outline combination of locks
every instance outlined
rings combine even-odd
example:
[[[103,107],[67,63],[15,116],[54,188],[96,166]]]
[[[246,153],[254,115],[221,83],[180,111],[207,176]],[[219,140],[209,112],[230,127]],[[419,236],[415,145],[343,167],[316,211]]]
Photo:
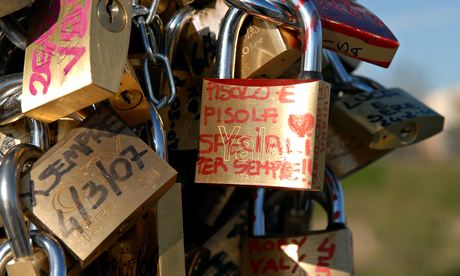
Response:
[[[388,68],[399,46],[397,39],[379,18],[360,4],[349,0],[68,0],[0,0],[0,214],[1,222],[0,273],[11,275],[207,275],[353,275],[352,231],[347,227],[341,180],[396,149],[427,139],[442,130],[445,118],[400,88],[386,88],[373,80],[352,74],[361,61]],[[313,206],[325,210],[327,229],[312,231]]]

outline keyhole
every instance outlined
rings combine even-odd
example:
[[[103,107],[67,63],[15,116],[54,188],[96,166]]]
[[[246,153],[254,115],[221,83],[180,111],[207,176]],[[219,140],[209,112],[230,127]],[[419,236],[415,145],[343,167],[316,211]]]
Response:
[[[113,12],[112,14],[114,6],[113,5],[114,0],[107,0],[106,6],[106,10],[109,16],[109,22],[112,23],[113,23]]]
[[[128,91],[123,91],[121,94],[122,99],[129,105],[130,103],[131,105],[131,101],[130,96]]]

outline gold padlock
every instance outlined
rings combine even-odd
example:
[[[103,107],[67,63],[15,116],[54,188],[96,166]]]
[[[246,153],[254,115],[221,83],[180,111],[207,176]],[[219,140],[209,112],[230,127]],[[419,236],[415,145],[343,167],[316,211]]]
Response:
[[[118,91],[122,74],[127,58],[131,25],[131,12],[130,1],[124,0],[107,1],[101,0],[95,1],[81,0],[79,1],[62,1],[40,2],[38,10],[32,17],[30,24],[31,42],[26,49],[24,68],[24,78],[22,96],[22,111],[28,116],[46,122],[51,122],[86,107],[110,97]]]
[[[200,125],[199,155],[195,178],[196,183],[233,184],[311,190],[322,190],[326,148],[326,136],[329,105],[330,85],[321,80],[321,60],[317,58],[321,54],[320,28],[313,28],[310,24],[308,32],[317,34],[310,35],[308,40],[303,42],[305,52],[308,56],[302,57],[302,71],[299,80],[268,80],[264,79],[244,80],[230,79],[233,59],[233,48],[238,28],[243,13],[235,8],[231,8],[224,19],[219,38],[220,46],[226,45],[217,61],[217,70],[221,79],[204,79],[203,86]],[[306,51],[307,42],[315,47]]]
[[[249,17],[244,24],[240,32],[237,50],[235,68],[235,77],[243,79],[250,78],[277,78],[293,64],[299,59],[301,55],[297,37],[290,31],[286,29],[281,29],[270,23],[257,18]]]
[[[406,92],[400,89],[387,89],[372,81],[350,75],[336,54],[329,51],[325,51],[327,57],[336,76],[339,80],[339,85],[346,88],[344,92],[353,91],[340,96],[331,106],[331,123],[329,127],[328,141],[326,162],[338,177],[344,177],[378,159],[398,147],[410,145],[428,138],[442,131],[444,120],[442,116]]]
[[[146,122],[149,118],[149,108],[148,103],[132,66],[128,62],[125,66],[125,71],[123,75],[119,91],[116,95],[112,96],[109,100],[114,110],[120,117],[127,126],[134,127]]]
[[[0,17],[3,17],[9,14],[28,6],[34,3],[34,0],[17,0],[13,1],[9,0],[3,0],[1,1],[0,2]]]
[[[274,237],[265,236],[264,230],[254,231],[252,236],[243,238],[241,265],[243,276],[252,275],[353,275],[353,259],[351,231],[345,226],[345,212],[343,206],[343,194],[337,178],[327,172],[324,192],[326,199],[326,210],[328,214],[328,228],[323,231],[311,231],[301,235],[297,229],[294,233],[281,235]],[[261,211],[254,215],[261,215]],[[259,209],[263,208],[261,204]]]
[[[110,112],[103,109],[93,114],[83,122],[81,126],[71,131],[67,137],[56,145],[34,164],[29,177],[34,184],[34,206],[27,210],[35,223],[55,234],[80,262],[84,267],[112,245],[132,226],[136,219],[143,215],[174,183],[176,172],[114,115]]]

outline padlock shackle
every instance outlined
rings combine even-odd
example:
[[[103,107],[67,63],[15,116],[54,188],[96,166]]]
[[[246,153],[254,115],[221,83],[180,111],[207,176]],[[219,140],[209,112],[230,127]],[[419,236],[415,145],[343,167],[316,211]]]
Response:
[[[0,77],[0,125],[5,125],[16,121],[25,116],[22,114],[21,103],[22,85],[23,77],[23,73],[14,73],[16,74],[11,74]]]
[[[6,154],[0,166],[0,215],[4,224],[4,228],[9,240],[14,257],[17,258],[31,256],[32,252],[32,248],[30,242],[30,237],[25,224],[22,208],[19,197],[18,188],[20,181],[21,172],[25,164],[28,162],[37,160],[43,153],[38,147],[26,144],[20,144],[10,149]]]
[[[148,143],[161,158],[166,161],[168,160],[167,147],[167,138],[165,129],[160,115],[157,110],[157,109],[153,103],[149,101],[148,103],[149,107],[150,122],[147,133],[148,137]]]
[[[5,16],[1,18],[0,19],[0,27],[4,35],[17,47],[22,50],[25,50],[27,45],[27,39],[25,33],[25,32],[22,27],[16,19],[10,16]]]
[[[241,28],[244,21],[248,14],[241,10],[234,7],[231,7],[227,12],[224,17],[221,23],[221,26],[219,30],[216,58],[216,77],[220,79],[230,79],[234,78],[235,65],[235,61],[237,46],[238,36]]]
[[[161,42],[161,47],[160,51],[168,58],[171,63],[173,63],[173,61],[180,37],[181,34],[187,24],[192,20],[196,10],[190,7],[186,6],[178,10],[173,16],[167,24],[164,29],[163,38]]]
[[[40,233],[36,231],[31,231],[30,235],[32,239],[33,243],[34,243],[39,247],[44,250],[48,258],[49,262],[50,276],[65,276],[67,272],[64,253],[59,243],[53,238],[51,236],[44,233]]]
[[[286,24],[301,31],[301,39],[303,55],[301,61],[301,72],[310,72],[311,74],[300,73],[301,78],[316,77],[321,77],[320,73],[322,68],[322,27],[320,17],[312,1],[298,0],[225,0],[230,4],[243,10],[246,12],[262,18],[266,20],[280,24]]]
[[[363,91],[370,93],[374,92],[376,90],[372,86],[357,78],[353,77],[346,69],[339,57],[338,54],[332,51],[324,49],[323,52],[324,55],[329,62],[335,74],[339,81],[346,84]]]
[[[9,240],[7,240],[3,242],[3,243],[0,247],[0,275],[5,275],[6,271],[6,266],[9,261],[13,259],[13,256],[11,252],[11,247],[8,241]]]
[[[29,128],[30,139],[29,143],[32,145],[36,146],[45,151],[49,150],[49,139],[49,129],[48,125],[44,123],[31,118],[26,117]]]
[[[266,189],[262,188],[257,188],[255,192],[256,196],[254,202],[254,208],[253,212],[254,218],[252,228],[252,235],[255,236],[262,236],[266,235],[265,223],[264,204],[265,199]]]
[[[336,177],[330,169],[326,167],[325,188],[328,199],[329,204],[328,208],[330,209],[329,213],[328,218],[329,225],[334,224],[341,224],[346,225],[346,215],[344,203],[344,195],[342,187],[340,180]]]

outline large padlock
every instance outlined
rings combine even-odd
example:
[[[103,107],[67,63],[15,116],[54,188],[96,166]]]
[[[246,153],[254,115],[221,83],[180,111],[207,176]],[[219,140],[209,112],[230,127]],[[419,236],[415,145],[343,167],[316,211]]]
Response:
[[[302,10],[301,19],[305,27],[302,44],[305,54],[302,58],[302,66],[299,80],[265,80],[261,79],[249,80],[240,80],[222,79],[231,75],[238,25],[239,19],[245,13],[235,8],[231,8],[224,18],[219,36],[219,47],[217,67],[218,75],[221,79],[205,79],[203,86],[200,127],[199,154],[195,178],[196,183],[234,184],[316,190],[321,190],[323,184],[330,89],[330,85],[322,80],[321,71],[322,48],[321,31],[321,23],[311,2],[297,5]]]
[[[353,1],[345,0],[313,0],[312,3],[317,8],[323,27],[323,47],[336,51],[348,56],[384,67],[389,66],[399,46],[399,43],[393,34],[381,20],[374,14],[364,7]],[[276,23],[286,25],[295,29],[302,29],[303,25],[296,17],[297,12],[290,7],[288,1],[282,0],[259,0],[255,1],[227,0],[231,4],[248,12],[257,16]]]
[[[9,14],[28,6],[32,4],[33,4],[34,0],[17,0],[13,1],[9,0],[2,0],[0,3],[0,17],[3,17]]]
[[[48,244],[53,243],[48,247],[43,245],[43,243],[38,242],[39,247],[45,250],[50,260],[51,266],[48,266],[48,262],[46,256],[42,251],[38,251],[31,246],[29,232],[27,229],[22,211],[23,207],[20,201],[20,178],[25,164],[35,161],[42,155],[42,151],[38,148],[31,145],[22,144],[12,148],[6,155],[0,166],[0,187],[2,191],[0,203],[0,213],[8,239],[8,243],[13,254],[14,260],[12,264],[7,264],[7,270],[9,275],[40,275],[44,272],[51,271],[53,275],[65,275],[66,271],[65,262],[63,252],[58,243],[49,237],[41,235],[37,233],[35,235],[45,239]],[[56,269],[58,269],[59,274],[54,274]]]
[[[33,165],[30,177],[34,184],[33,195],[35,204],[28,210],[32,220],[39,226],[52,232],[68,248],[84,267],[112,245],[132,226],[136,219],[143,215],[174,183],[176,172],[114,115],[106,109],[100,109],[85,120],[81,126],[71,131],[65,139],[59,142]]]
[[[30,117],[46,122],[51,122],[83,108],[108,98],[118,91],[123,71],[127,58],[131,25],[131,10],[130,1],[124,0],[107,1],[101,0],[95,1],[84,0],[80,1],[48,1],[39,2],[40,6],[31,18],[30,27],[31,39],[25,53],[22,111]]]
[[[387,89],[374,82],[366,81],[361,78],[351,76],[344,67],[342,63],[335,53],[329,51],[325,51],[340,87],[344,87],[343,91],[349,91],[353,93],[343,93],[331,106],[330,125],[328,138],[327,163],[338,177],[343,177],[361,168],[398,147],[410,145],[428,138],[442,131],[445,118],[407,92],[397,88]]]
[[[243,238],[241,265],[242,265],[242,275],[320,275],[324,274],[329,275],[352,275],[353,271],[353,258],[351,234],[350,230],[345,226],[345,214],[343,206],[343,196],[338,178],[331,176],[328,171],[325,180],[325,190],[324,192],[328,194],[327,198],[328,226],[326,230],[322,231],[314,231],[302,234],[295,234],[288,236],[284,235],[275,237],[268,237],[263,231],[251,237]]]

